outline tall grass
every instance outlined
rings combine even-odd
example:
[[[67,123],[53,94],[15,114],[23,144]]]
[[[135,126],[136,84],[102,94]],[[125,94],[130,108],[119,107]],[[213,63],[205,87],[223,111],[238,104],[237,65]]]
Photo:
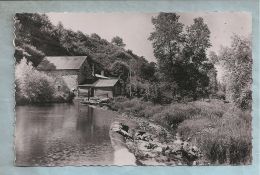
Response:
[[[122,97],[118,97],[114,99],[111,104],[113,108],[119,111],[120,112],[122,112],[137,116],[142,116],[143,118],[143,115],[141,111],[145,110],[148,106],[152,106],[153,104],[150,102],[146,102],[139,100],[141,99],[135,98],[130,100]]]
[[[236,108],[231,108],[227,111],[226,111],[222,117],[217,117],[217,115],[212,118],[212,114],[206,115],[200,115],[185,121],[179,125],[177,130],[185,139],[192,138],[192,141],[201,148],[209,161],[215,164],[249,164],[251,161],[252,142],[251,133],[251,116],[249,112],[244,112]]]

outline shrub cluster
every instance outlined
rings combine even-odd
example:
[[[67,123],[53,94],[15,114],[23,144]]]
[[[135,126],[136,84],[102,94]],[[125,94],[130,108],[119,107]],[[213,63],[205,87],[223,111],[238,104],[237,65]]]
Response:
[[[122,112],[130,114],[136,116],[146,117],[150,117],[148,113],[146,113],[148,108],[148,107],[152,107],[154,105],[150,102],[146,102],[141,100],[137,98],[134,98],[130,100],[124,97],[115,97],[111,103],[111,108],[120,111],[118,112]]]

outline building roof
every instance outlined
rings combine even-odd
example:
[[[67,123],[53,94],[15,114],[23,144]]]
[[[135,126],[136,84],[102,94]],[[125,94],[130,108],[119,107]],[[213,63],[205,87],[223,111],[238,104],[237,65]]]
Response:
[[[97,87],[113,87],[118,81],[118,79],[99,79],[97,82],[96,81],[94,86]]]
[[[79,87],[94,87],[95,84],[94,83],[92,84],[83,84],[77,86]]]
[[[80,87],[113,87],[118,81],[118,79],[100,79],[95,82],[96,83],[91,84],[87,84],[77,85]]]
[[[44,58],[38,66],[37,68],[41,70],[66,70],[70,69],[75,70],[80,69],[81,65],[83,64],[87,57],[88,56],[48,56]]]

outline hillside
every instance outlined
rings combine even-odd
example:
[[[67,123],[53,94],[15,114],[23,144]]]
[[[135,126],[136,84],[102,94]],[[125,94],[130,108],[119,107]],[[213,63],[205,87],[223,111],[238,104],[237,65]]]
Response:
[[[85,34],[80,31],[75,32],[69,29],[65,29],[61,23],[56,26],[51,23],[47,15],[34,13],[19,13],[15,15],[15,36],[16,34],[15,43],[15,58],[18,63],[24,56],[29,61],[31,61],[35,67],[40,63],[44,56],[70,56],[75,55],[79,56],[84,55],[88,55],[100,63],[116,77],[119,71],[115,70],[114,66],[118,65],[123,65],[128,68],[131,63],[131,69],[132,75],[144,78],[147,78],[142,75],[141,68],[149,68],[149,66],[155,67],[154,63],[150,64],[145,58],[135,55],[131,50],[127,50],[113,43],[101,38],[98,34]]]

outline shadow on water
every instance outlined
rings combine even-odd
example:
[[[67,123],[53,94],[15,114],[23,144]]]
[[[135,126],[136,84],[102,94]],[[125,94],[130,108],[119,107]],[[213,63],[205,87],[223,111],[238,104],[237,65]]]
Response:
[[[113,149],[110,142],[109,131],[110,125],[114,118],[115,112],[102,110],[76,104],[51,104],[53,105],[21,106],[16,106],[16,131],[15,136],[16,160],[15,162],[17,166],[51,166],[74,165],[109,165],[113,164]]]

